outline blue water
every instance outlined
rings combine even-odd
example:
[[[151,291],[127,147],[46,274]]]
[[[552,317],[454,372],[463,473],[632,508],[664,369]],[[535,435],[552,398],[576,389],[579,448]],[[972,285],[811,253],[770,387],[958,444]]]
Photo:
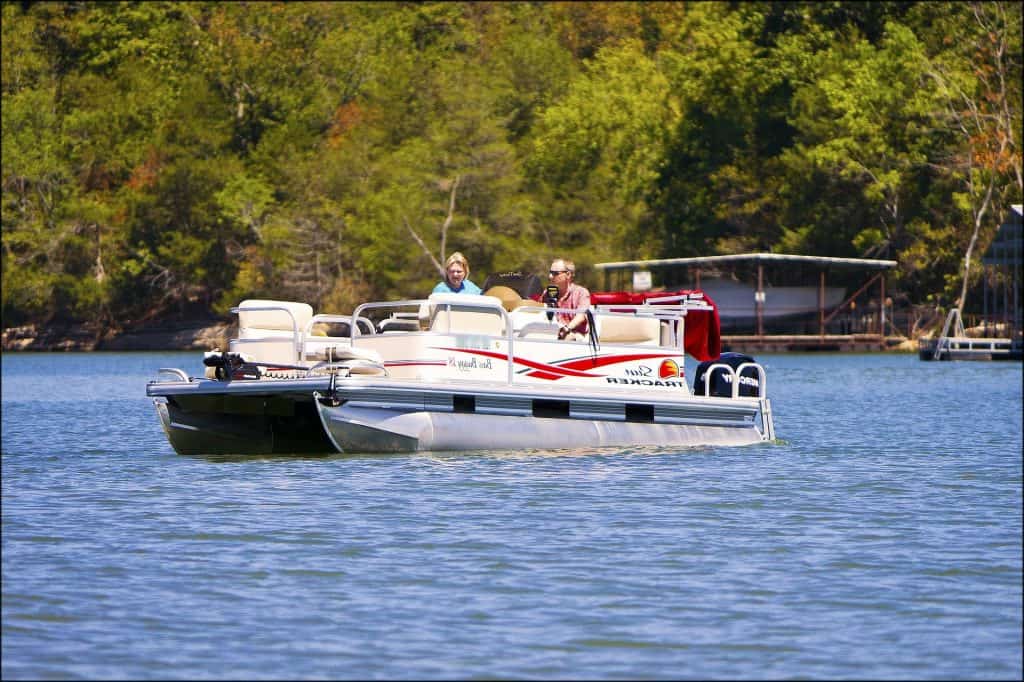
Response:
[[[159,366],[201,372],[197,354],[4,354],[2,358],[2,672],[3,679],[418,678],[651,679],[720,678],[1020,679],[1022,669],[1022,363],[921,362],[913,355],[764,355],[780,443],[738,448],[494,452],[310,458],[178,457],[167,443],[143,387]]]

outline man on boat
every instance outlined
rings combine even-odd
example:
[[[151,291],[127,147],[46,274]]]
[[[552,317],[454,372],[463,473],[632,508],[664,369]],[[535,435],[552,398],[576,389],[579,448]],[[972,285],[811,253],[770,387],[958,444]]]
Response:
[[[585,310],[590,308],[591,303],[589,289],[574,283],[575,267],[574,261],[558,258],[552,262],[549,273],[551,287],[557,287],[554,307],[575,310],[575,313],[557,313],[557,320],[560,325],[558,333],[558,339],[579,340],[585,339],[590,331]]]
[[[436,285],[431,293],[482,294],[481,289],[467,278],[470,271],[468,261],[461,252],[456,251],[448,257],[445,267],[445,279]]]

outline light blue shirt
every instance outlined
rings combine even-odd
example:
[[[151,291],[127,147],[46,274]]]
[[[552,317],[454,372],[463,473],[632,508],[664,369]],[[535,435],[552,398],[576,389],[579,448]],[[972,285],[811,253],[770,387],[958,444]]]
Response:
[[[437,284],[431,293],[473,294],[478,295],[482,293],[481,289],[474,283],[467,279],[468,280],[463,280],[461,288],[457,290],[451,288],[446,279]]]

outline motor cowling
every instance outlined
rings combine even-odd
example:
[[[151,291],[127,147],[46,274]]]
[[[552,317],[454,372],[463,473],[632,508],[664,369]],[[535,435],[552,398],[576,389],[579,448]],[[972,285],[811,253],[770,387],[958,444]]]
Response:
[[[745,354],[732,352],[721,353],[718,359],[701,362],[697,368],[694,381],[694,396],[704,396],[706,382],[710,384],[709,395],[719,397],[732,397],[732,375],[726,370],[720,367],[713,370],[710,378],[706,377],[711,366],[717,364],[724,364],[736,371],[741,364],[755,362],[754,358]],[[752,367],[748,367],[739,372],[739,396],[755,397],[759,394],[760,380],[757,370]]]

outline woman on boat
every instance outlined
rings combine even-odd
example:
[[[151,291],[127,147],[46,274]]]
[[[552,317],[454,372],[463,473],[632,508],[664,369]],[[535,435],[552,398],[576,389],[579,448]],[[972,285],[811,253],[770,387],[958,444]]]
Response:
[[[549,272],[551,286],[557,287],[557,294],[556,307],[577,310],[576,314],[570,313],[556,313],[559,324],[558,339],[578,340],[585,338],[589,332],[587,317],[585,311],[591,306],[590,293],[588,289],[574,282],[575,266],[573,261],[559,258],[552,262]]]
[[[432,293],[481,294],[481,289],[468,279],[470,268],[467,260],[461,252],[456,251],[448,257],[445,267],[445,279],[435,286]]]

